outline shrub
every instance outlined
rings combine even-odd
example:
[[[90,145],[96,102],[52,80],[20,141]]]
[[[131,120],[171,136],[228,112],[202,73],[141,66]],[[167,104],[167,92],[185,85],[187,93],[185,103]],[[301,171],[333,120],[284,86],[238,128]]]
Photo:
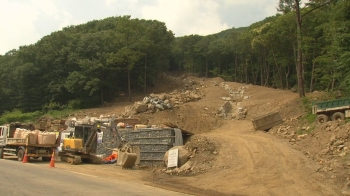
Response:
[[[59,119],[64,118],[68,116],[75,110],[71,109],[64,109],[62,110],[50,110],[46,113],[45,114],[44,116],[49,117],[51,117],[55,119]]]
[[[15,109],[11,111],[13,112],[5,111],[4,113],[0,118],[0,124],[2,124],[14,122],[32,122],[36,120],[36,119],[42,115],[42,113],[38,111],[34,112],[24,113],[20,110],[19,109]]]

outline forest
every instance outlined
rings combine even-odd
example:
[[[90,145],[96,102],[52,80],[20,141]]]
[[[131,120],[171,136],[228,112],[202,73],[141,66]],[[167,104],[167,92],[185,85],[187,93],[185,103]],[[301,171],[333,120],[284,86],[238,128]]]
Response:
[[[0,114],[16,109],[24,112],[45,111],[53,109],[74,108],[86,108],[115,100],[120,92],[124,92],[131,97],[133,92],[145,91],[156,84],[159,74],[175,71],[203,77],[221,77],[225,80],[282,89],[294,89],[302,97],[308,92],[318,91],[341,92],[345,96],[350,95],[350,0],[310,0],[304,5],[298,0],[280,0],[277,9],[277,14],[246,27],[229,29],[210,35],[188,35],[181,37],[175,37],[174,33],[166,27],[165,23],[157,20],[131,19],[131,16],[117,16],[66,27],[39,40],[35,44],[27,45],[9,51],[4,55],[0,55]]]

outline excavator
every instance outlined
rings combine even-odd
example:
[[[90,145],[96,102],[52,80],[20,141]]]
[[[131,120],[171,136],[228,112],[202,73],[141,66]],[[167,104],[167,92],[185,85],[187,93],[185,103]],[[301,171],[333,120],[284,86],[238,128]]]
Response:
[[[68,122],[68,126],[74,127],[73,131],[69,134],[68,138],[63,138],[63,144],[62,149],[58,155],[62,161],[67,162],[71,164],[79,164],[83,162],[90,163],[102,163],[103,157],[105,155],[109,155],[116,148],[120,149],[125,147],[127,144],[119,135],[115,121],[112,117],[111,119],[104,119],[94,120],[94,123],[77,124],[73,122]],[[135,163],[134,158],[137,155],[131,155],[131,160],[123,160],[127,165],[123,166],[130,169]]]

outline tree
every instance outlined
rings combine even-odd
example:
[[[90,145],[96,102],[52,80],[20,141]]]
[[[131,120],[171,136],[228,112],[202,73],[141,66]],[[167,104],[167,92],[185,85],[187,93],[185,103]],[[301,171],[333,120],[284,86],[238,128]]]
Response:
[[[300,0],[295,0],[294,6],[295,6],[296,17],[297,29],[297,63],[296,68],[297,72],[298,84],[298,89],[299,97],[305,97],[304,80],[304,69],[303,65],[302,48],[302,40],[301,27],[302,29],[300,10]]]
[[[213,41],[218,38],[214,35],[209,35],[204,37],[196,43],[195,47],[195,51],[201,58],[205,59],[205,77],[208,77],[209,69],[209,63],[211,52],[211,51],[209,47],[212,41]]]

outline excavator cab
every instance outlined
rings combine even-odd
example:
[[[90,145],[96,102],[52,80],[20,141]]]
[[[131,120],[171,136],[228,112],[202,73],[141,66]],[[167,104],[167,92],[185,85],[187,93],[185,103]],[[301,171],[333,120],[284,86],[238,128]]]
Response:
[[[95,133],[95,130],[93,130],[93,126],[91,125],[78,125],[74,127],[74,132],[71,132],[68,138],[64,138],[63,141],[63,150],[75,151],[80,152],[84,152],[85,150],[83,149],[87,147],[85,146],[91,146],[93,142],[90,138],[90,141],[89,138],[93,137]]]

